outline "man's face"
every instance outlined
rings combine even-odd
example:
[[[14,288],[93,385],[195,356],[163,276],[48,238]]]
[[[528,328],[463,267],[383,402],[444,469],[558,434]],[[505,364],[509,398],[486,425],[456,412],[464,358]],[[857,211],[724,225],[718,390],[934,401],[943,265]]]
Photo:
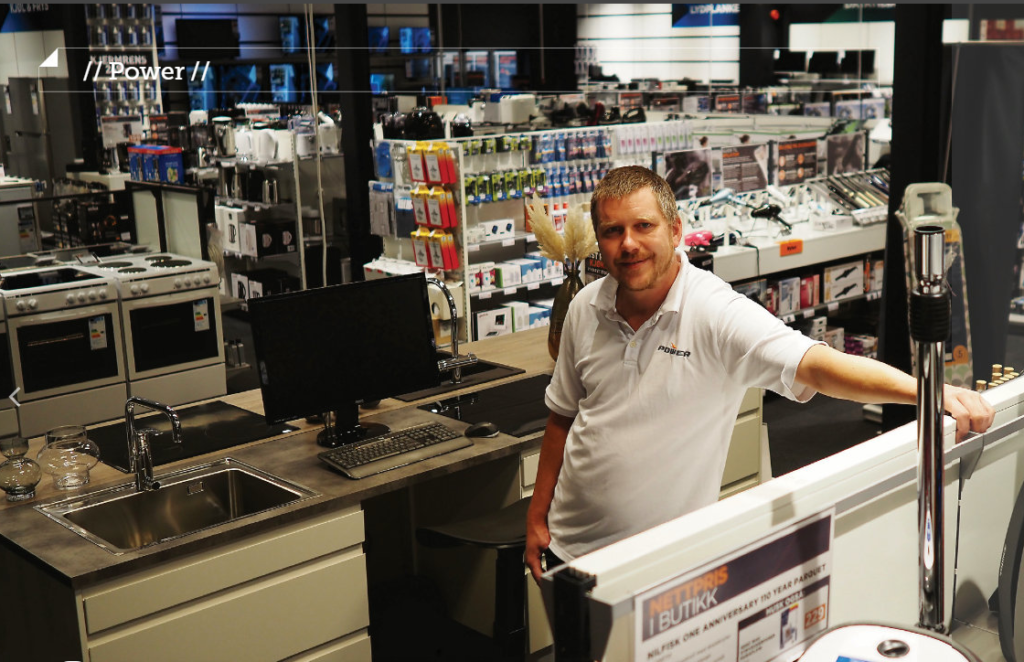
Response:
[[[652,189],[643,188],[623,198],[603,201],[600,207],[601,223],[597,230],[597,239],[606,268],[624,290],[641,291],[663,285],[675,274],[669,270],[674,261],[674,251],[681,241],[682,225],[677,215],[671,223],[665,219]]]

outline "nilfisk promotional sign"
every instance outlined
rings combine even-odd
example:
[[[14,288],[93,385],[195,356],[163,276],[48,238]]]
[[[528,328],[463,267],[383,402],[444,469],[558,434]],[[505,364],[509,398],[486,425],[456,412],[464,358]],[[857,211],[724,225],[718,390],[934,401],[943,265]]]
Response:
[[[828,620],[834,514],[831,510],[790,527],[785,528],[764,539],[642,593],[634,598],[635,630],[635,660],[650,662],[791,662],[800,656],[811,637],[827,628]]]

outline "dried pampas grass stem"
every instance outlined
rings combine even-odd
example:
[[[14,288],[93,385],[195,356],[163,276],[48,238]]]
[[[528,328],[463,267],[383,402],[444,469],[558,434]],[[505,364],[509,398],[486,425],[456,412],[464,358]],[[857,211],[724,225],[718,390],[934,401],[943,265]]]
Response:
[[[543,204],[534,196],[532,203],[527,206],[527,215],[540,248],[541,254],[550,259],[573,264],[578,262],[597,251],[597,244],[592,225],[585,219],[581,205],[574,205],[569,209],[564,230],[564,237],[556,231],[550,217],[544,210]]]

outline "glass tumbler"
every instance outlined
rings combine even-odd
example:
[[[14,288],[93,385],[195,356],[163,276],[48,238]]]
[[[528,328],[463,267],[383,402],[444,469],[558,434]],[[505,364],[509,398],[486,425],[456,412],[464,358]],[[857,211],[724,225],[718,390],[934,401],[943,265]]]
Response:
[[[88,439],[85,427],[76,425],[55,427],[45,434],[45,444],[38,454],[36,459],[44,472],[51,475],[56,489],[65,490],[81,487],[90,481],[89,470],[99,462],[100,449],[95,443]]]

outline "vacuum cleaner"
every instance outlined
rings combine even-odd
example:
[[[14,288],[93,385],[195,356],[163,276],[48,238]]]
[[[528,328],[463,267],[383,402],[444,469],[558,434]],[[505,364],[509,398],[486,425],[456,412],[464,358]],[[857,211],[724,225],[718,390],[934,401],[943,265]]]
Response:
[[[910,297],[910,326],[915,345],[918,370],[917,402],[918,412],[917,440],[919,452],[918,469],[918,508],[919,598],[920,610],[917,628],[874,623],[844,624],[826,630],[813,640],[799,660],[805,662],[980,662],[974,654],[945,636],[943,554],[943,422],[944,344],[950,329],[950,292],[945,280],[944,252],[945,248],[944,229],[933,224],[914,229],[917,282]]]

